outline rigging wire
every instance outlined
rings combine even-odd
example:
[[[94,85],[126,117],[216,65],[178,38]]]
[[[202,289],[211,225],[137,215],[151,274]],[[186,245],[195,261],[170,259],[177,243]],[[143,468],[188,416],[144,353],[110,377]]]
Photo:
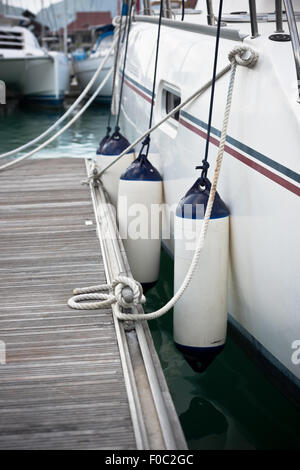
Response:
[[[163,11],[163,0],[160,0],[160,10],[158,26],[158,30],[156,46],[156,51],[154,69],[153,83],[152,92],[151,106],[149,124],[148,129],[151,129],[152,125],[153,117],[154,105],[155,93],[157,77],[158,60],[159,52],[160,40]],[[140,153],[141,154],[146,146],[147,149],[146,152],[146,157],[148,156],[150,145],[150,132],[146,137],[144,141],[142,143],[142,147]]]
[[[217,69],[218,56],[220,35],[221,27],[222,16],[223,0],[220,0],[219,7],[217,28],[215,49],[213,70],[212,85],[210,103],[209,110],[209,114],[207,134],[205,153],[204,159],[202,161],[202,166],[196,166],[196,169],[201,169],[202,171],[200,179],[203,186],[207,178],[207,174],[209,167],[208,158],[209,146],[210,142],[211,128],[213,109],[214,104],[215,88]]]
[[[43,12],[44,22],[47,27],[52,30],[53,29],[53,25],[52,20],[50,14],[50,10],[48,6],[47,5],[46,7],[44,2],[42,2],[43,8]],[[47,35],[48,37],[49,30],[47,31]]]
[[[121,15],[120,18],[119,33],[117,45],[115,61],[115,65],[113,75],[112,96],[114,96],[115,89],[116,85],[116,78],[118,67],[119,56],[121,39],[122,29],[123,16],[122,14],[124,6],[124,0],[123,0],[122,7]],[[112,115],[111,106],[110,108],[109,115],[107,125],[107,133],[106,137],[109,137],[111,130],[111,119]]]
[[[121,111],[121,107],[123,94],[125,76],[125,72],[127,60],[128,47],[129,41],[129,35],[131,27],[131,20],[132,14],[133,0],[130,0],[130,7],[127,12],[127,16],[129,17],[127,24],[126,42],[125,45],[124,58],[122,72],[122,78],[121,83],[119,100],[118,109],[118,113],[116,123],[115,130],[116,134],[120,130],[119,125]]]
[[[122,7],[122,16],[126,16],[125,26],[122,39],[122,45],[124,42],[128,25],[128,17],[129,19],[128,10],[129,12],[128,6],[124,0],[123,0]]]
[[[59,30],[58,26],[56,12],[54,8],[53,3],[50,3],[50,10],[52,14],[54,22],[53,20],[53,23],[54,27],[52,28],[55,30],[56,36],[58,33],[58,28]]]

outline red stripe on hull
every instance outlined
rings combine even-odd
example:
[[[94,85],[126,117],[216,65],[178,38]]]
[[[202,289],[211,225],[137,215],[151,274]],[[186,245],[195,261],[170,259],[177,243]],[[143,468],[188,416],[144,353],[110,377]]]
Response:
[[[126,83],[126,85],[142,97],[147,101],[150,103],[152,103],[152,99],[146,95],[141,91],[125,79],[124,78],[124,83]]]
[[[249,167],[253,169],[266,177],[276,183],[298,196],[300,196],[300,188],[276,174],[272,172],[256,162],[246,157],[232,148],[225,144],[225,151]],[[198,128],[181,118],[180,119],[180,124],[202,137],[203,139],[207,139],[207,133],[204,131]],[[150,103],[152,102],[151,98],[146,95],[126,80],[123,81],[134,91]],[[210,142],[218,147],[219,145],[219,140],[211,135],[210,137]]]
[[[275,182],[300,197],[300,188],[286,180],[280,176],[272,172],[256,162],[246,157],[232,148],[225,144],[225,151],[249,167],[264,175],[269,179]],[[205,139],[207,138],[207,133],[198,128],[181,118],[180,119],[180,124],[192,131],[200,136]],[[215,145],[219,147],[219,140],[212,136],[210,136],[210,142]]]

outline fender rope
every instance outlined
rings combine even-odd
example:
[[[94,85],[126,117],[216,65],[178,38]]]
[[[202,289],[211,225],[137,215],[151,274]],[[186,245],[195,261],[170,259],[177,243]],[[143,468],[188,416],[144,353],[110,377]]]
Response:
[[[114,294],[96,294],[98,299],[104,299],[98,303],[84,304],[77,303],[74,297],[68,303],[71,308],[78,308],[83,309],[88,308],[106,308],[108,302],[111,304],[116,302],[116,315],[119,320],[128,321],[139,321],[156,319],[167,313],[181,297],[189,285],[197,267],[200,255],[205,243],[205,240],[209,225],[211,213],[215,198],[224,152],[231,107],[233,90],[237,65],[249,67],[254,67],[258,59],[258,53],[248,47],[241,46],[233,49],[229,54],[228,58],[231,64],[231,73],[223,122],[221,136],[214,175],[204,219],[202,225],[196,248],[191,264],[183,282],[179,289],[166,305],[156,311],[146,314],[127,314],[121,312],[120,307],[128,305],[122,295],[122,286],[127,285],[132,289],[135,294],[132,302],[132,306],[140,303],[144,303],[144,297],[140,288],[140,283],[130,278],[118,278],[110,285],[102,285],[84,289],[84,292],[94,292],[99,289],[103,290],[103,286],[106,290],[112,290],[115,286],[118,288],[116,293],[116,287]],[[74,294],[82,292],[82,289],[75,289]],[[85,300],[86,298],[79,297],[77,300]],[[122,284],[121,279],[127,281]],[[91,300],[96,297],[90,297]],[[86,305],[94,305],[90,307]]]
[[[99,168],[96,162],[94,162],[94,165],[88,177],[81,182],[84,184],[89,184],[92,180],[96,185],[98,181],[100,181],[101,177],[109,168],[115,164],[125,155],[150,134],[159,127],[171,117],[187,105],[191,103],[195,100],[207,90],[212,84],[212,79],[207,82],[194,92],[187,98],[181,102],[178,106],[173,109],[159,121],[149,129],[142,134],[131,144],[116,158],[109,164],[103,168]],[[231,65],[227,65],[219,71],[216,77],[216,81],[224,75],[231,70]]]
[[[125,276],[118,276],[118,278],[111,283],[113,284],[103,284],[85,288],[73,289],[74,297],[69,299],[68,304],[71,308],[80,310],[101,309],[109,308],[112,304],[117,302],[117,304],[125,308],[132,308],[132,307],[146,302],[141,284],[133,279]],[[132,298],[129,302],[125,297],[122,292],[128,286],[132,292]],[[100,300],[100,302],[81,302],[85,300]],[[108,291],[108,294],[99,293],[103,291]]]

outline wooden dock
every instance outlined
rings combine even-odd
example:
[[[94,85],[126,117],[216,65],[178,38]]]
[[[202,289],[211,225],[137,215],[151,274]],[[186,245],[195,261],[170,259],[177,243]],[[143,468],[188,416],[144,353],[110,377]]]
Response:
[[[0,449],[88,449],[187,448],[146,324],[144,331],[147,352],[152,358],[160,390],[166,415],[173,432],[168,444],[153,387],[148,372],[148,365],[143,363],[145,345],[139,345],[139,334],[132,330],[127,333],[115,320],[111,310],[76,311],[69,308],[66,303],[74,287],[105,283],[107,278],[96,230],[97,222],[89,188],[79,184],[86,175],[85,161],[72,159],[35,160],[0,174],[0,294],[1,298],[0,319],[0,343],[6,347],[6,364],[0,365]]]

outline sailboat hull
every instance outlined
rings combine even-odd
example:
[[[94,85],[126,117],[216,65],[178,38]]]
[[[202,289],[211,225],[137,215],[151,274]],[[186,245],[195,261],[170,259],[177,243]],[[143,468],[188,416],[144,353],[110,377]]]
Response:
[[[274,28],[274,24],[264,24],[265,34],[254,40],[226,27],[227,38],[220,41],[218,70],[228,64],[228,54],[236,45],[243,44],[263,52],[254,70],[243,67],[238,68],[223,165],[218,190],[230,211],[230,263],[227,310],[232,322],[262,355],[299,389],[300,383],[300,285],[299,270],[300,248],[299,242],[300,226],[299,216],[300,200],[299,154],[300,110],[297,98],[293,51],[290,43],[285,43],[282,49],[276,48],[268,38]],[[174,248],[174,230],[172,210],[198,176],[195,167],[201,164],[205,151],[210,90],[163,125],[152,134],[152,143],[160,151],[166,207],[164,221],[166,235],[163,244],[172,255]],[[207,28],[188,24],[181,27],[162,27],[154,115],[157,122],[168,112],[168,98],[179,96],[182,101],[211,78],[215,37],[206,33]],[[158,26],[147,18],[134,25],[131,32],[123,102],[122,125],[129,140],[133,141],[146,129],[149,118],[154,62],[153,54]],[[209,159],[211,166],[209,176],[213,174],[221,132],[229,80],[229,74],[217,81]]]
[[[64,54],[58,53],[49,53],[49,55],[28,57],[0,57],[0,80],[4,81],[7,87],[21,96],[25,99],[40,102],[46,104],[58,105],[62,103],[65,93],[68,89],[69,85],[69,68],[68,61]]]
[[[73,64],[74,71],[80,88],[82,90],[85,88],[93,76],[100,64],[103,59],[102,55],[101,57],[88,58],[84,60],[78,61],[74,61]],[[108,102],[111,100],[112,92],[112,76],[101,90],[96,99],[97,101],[104,102]],[[113,65],[113,59],[111,56],[108,60],[105,66],[102,70],[93,86],[91,88],[90,94],[94,93],[109,71]]]

